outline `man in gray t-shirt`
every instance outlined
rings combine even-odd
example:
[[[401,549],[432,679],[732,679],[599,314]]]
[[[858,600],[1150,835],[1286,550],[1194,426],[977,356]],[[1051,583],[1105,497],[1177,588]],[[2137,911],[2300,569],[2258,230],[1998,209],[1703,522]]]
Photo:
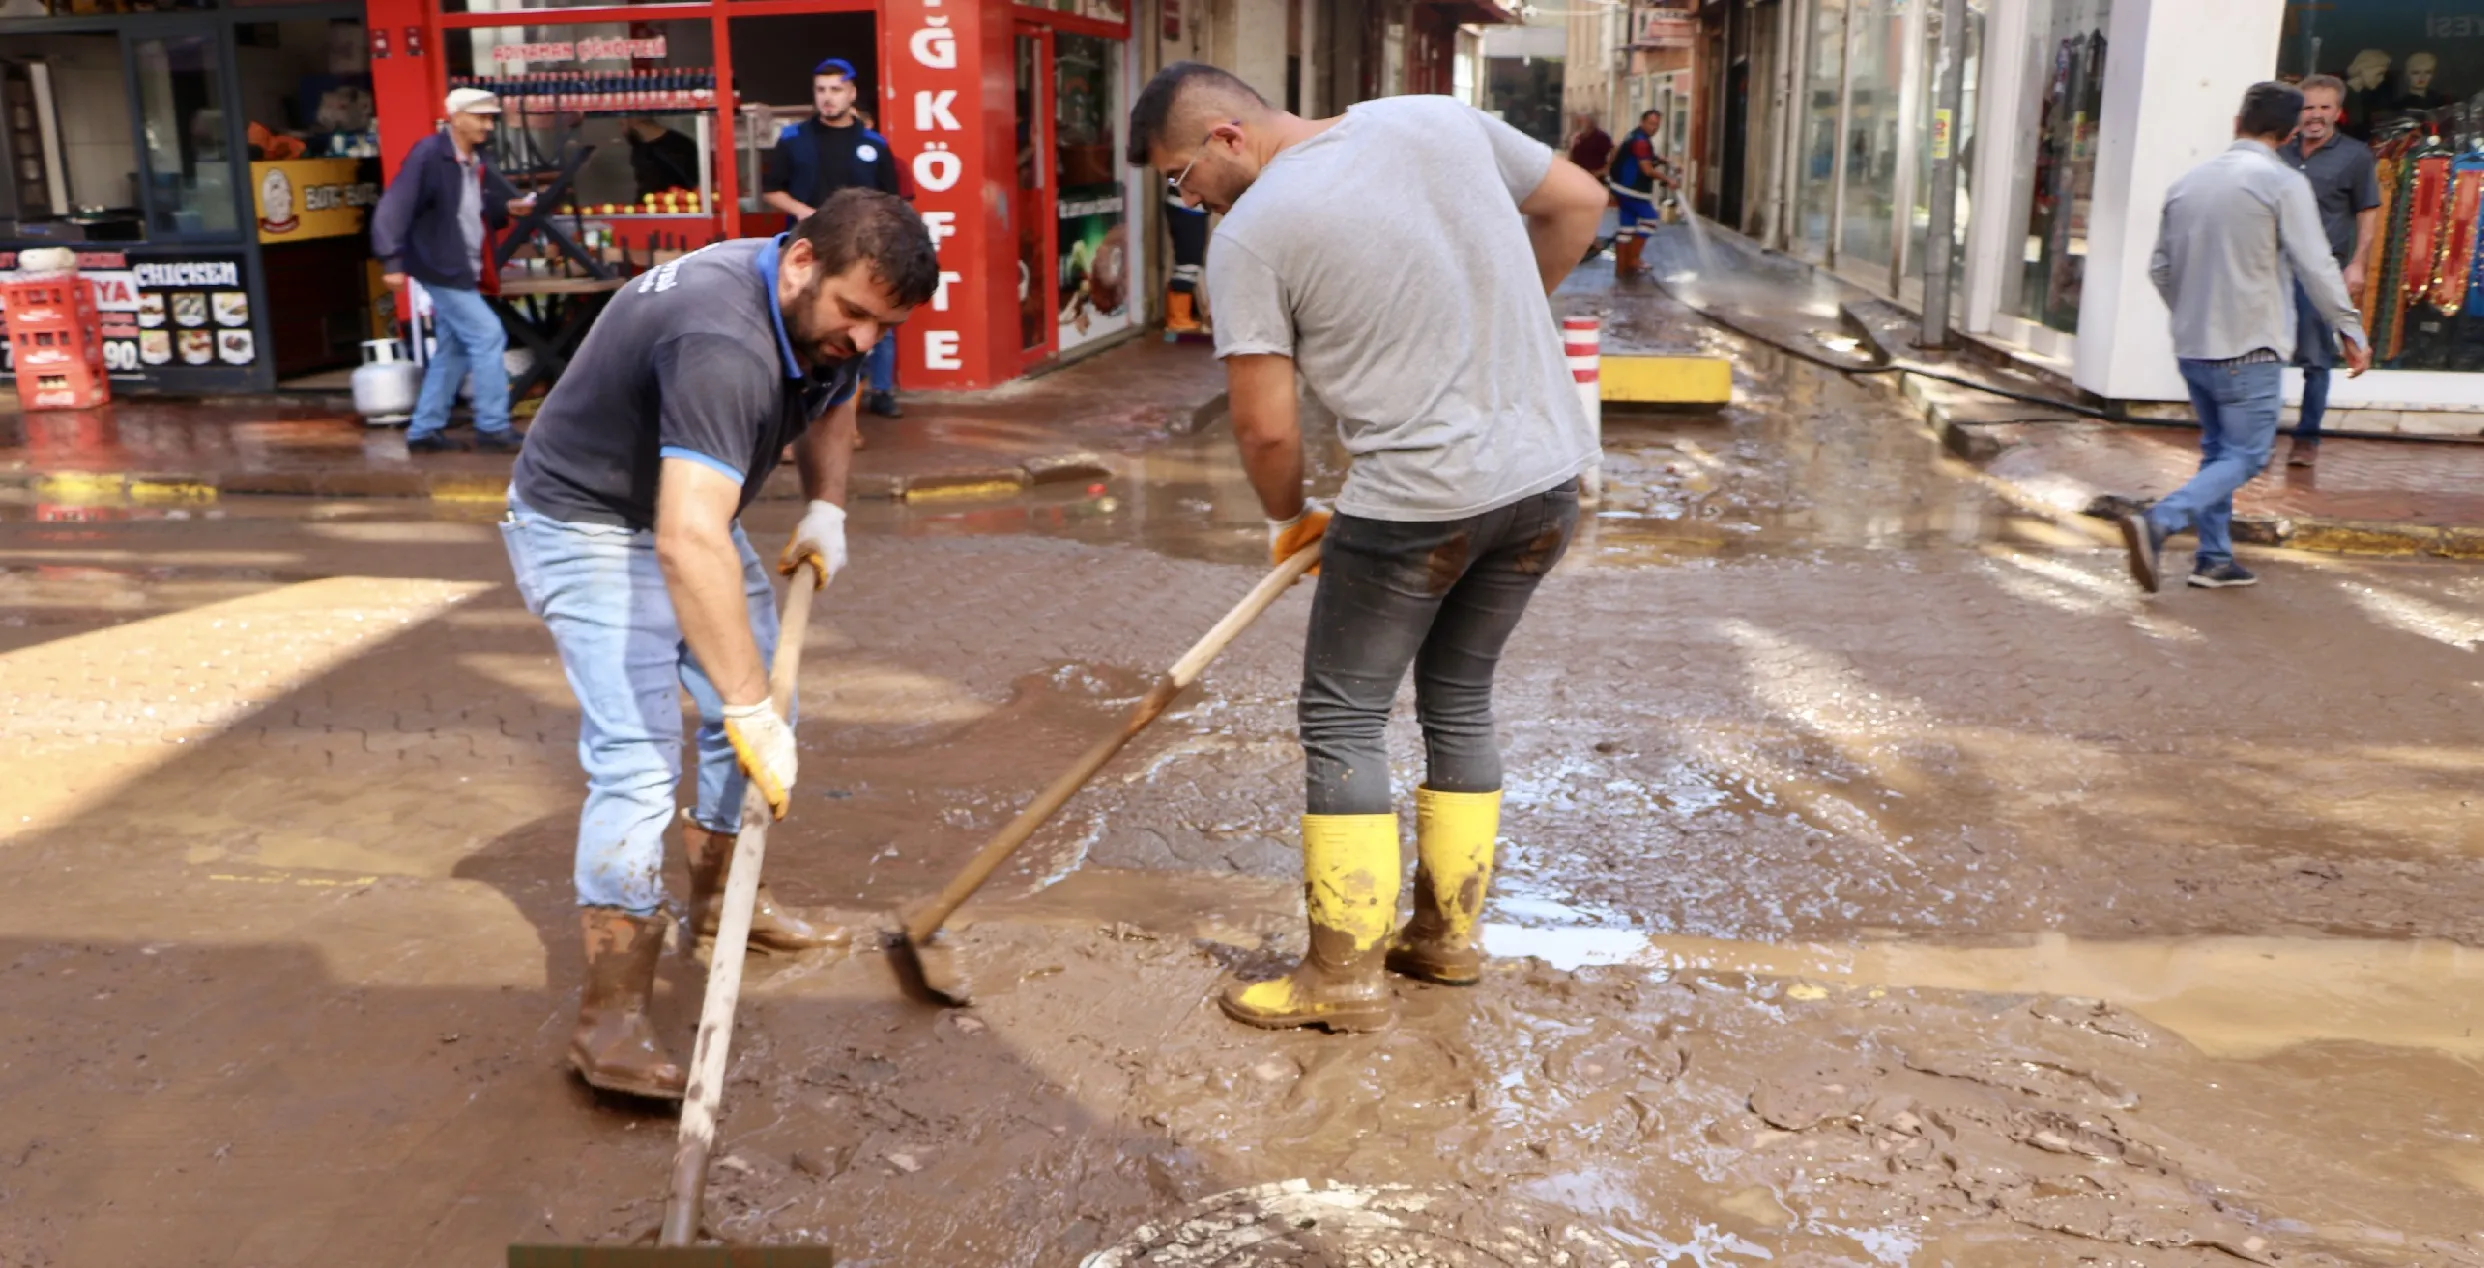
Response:
[[[1502,783],[1490,699],[1496,662],[1538,582],[1564,552],[1578,520],[1578,478],[1600,458],[1594,431],[1578,401],[1546,298],[1593,241],[1607,195],[1597,179],[1499,121],[1446,97],[1404,97],[1359,104],[1337,118],[1309,121],[1272,107],[1245,83],[1213,67],[1181,62],[1162,71],[1133,105],[1129,161],[1164,173],[1176,198],[1224,213],[1206,262],[1236,435],[1280,562],[1317,542],[1322,552],[1299,706],[1308,782],[1303,830],[1311,951],[1286,978],[1229,985],[1219,1002],[1232,1018],[1257,1026],[1373,1030],[1394,1016],[1383,968],[1431,981],[1466,985],[1481,975],[1475,931],[1490,878]],[[1394,696],[1412,666],[1429,761],[1417,802],[1419,856],[1412,923],[1393,929],[1402,864],[1383,736]],[[1354,464],[1332,514],[1306,502],[1297,392],[1303,383],[1333,412]]]

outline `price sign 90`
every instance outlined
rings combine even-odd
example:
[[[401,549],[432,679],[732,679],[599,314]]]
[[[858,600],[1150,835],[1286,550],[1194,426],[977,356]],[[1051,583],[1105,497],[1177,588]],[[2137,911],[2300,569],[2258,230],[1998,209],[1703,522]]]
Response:
[[[105,340],[103,347],[105,365],[107,372],[137,372],[140,368],[139,346],[133,341],[121,340]]]

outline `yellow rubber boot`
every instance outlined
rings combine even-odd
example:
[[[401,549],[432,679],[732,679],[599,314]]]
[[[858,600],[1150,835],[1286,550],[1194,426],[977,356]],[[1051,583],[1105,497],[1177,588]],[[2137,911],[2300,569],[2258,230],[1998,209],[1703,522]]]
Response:
[[[1317,1025],[1338,1033],[1380,1030],[1394,1021],[1394,998],[1382,966],[1396,913],[1402,870],[1396,815],[1374,815],[1305,815],[1303,821],[1306,903],[1310,926],[1308,954],[1290,974],[1272,981],[1228,984],[1219,1003],[1233,1019],[1257,1027],[1277,1029]]]
[[[1185,291],[1168,292],[1168,310],[1165,327],[1168,332],[1177,334],[1196,333],[1203,331],[1204,327],[1195,314],[1194,293]]]
[[[1479,981],[1483,957],[1476,936],[1482,908],[1491,882],[1502,792],[1460,793],[1437,791],[1427,787],[1417,789],[1418,855],[1412,920],[1393,940],[1385,961],[1390,971],[1443,985],[1468,985]]]

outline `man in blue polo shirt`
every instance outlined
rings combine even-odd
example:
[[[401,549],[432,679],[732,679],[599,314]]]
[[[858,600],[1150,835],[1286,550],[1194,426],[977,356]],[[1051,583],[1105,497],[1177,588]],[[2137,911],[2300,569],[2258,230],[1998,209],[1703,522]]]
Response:
[[[840,188],[858,187],[902,194],[896,161],[886,137],[865,125],[856,112],[858,89],[854,67],[842,58],[831,58],[817,64],[812,78],[815,116],[783,130],[762,168],[763,202],[798,222]],[[895,419],[902,416],[894,391],[895,343],[892,339],[871,350],[867,367],[870,383],[869,409],[876,415]]]
[[[568,1060],[593,1087],[677,1100],[686,1082],[646,1017],[664,934],[663,834],[674,817],[683,724],[679,693],[686,687],[699,710],[697,803],[682,819],[692,885],[689,916],[694,942],[712,941],[746,778],[755,779],[780,818],[797,774],[793,733],[770,706],[767,669],[777,631],[770,581],[738,522],[790,444],[809,506],[778,564],[788,574],[807,558],[829,576],[845,563],[843,500],[862,362],[938,285],[932,242],[918,214],[894,195],[848,188],[782,238],[721,242],[646,273],[616,296],[539,412],[514,470],[503,534],[523,603],[550,627],[582,714],[579,754],[589,782],[574,859],[588,970]],[[836,943],[844,936],[777,908],[763,890],[750,935],[756,949],[795,950]]]

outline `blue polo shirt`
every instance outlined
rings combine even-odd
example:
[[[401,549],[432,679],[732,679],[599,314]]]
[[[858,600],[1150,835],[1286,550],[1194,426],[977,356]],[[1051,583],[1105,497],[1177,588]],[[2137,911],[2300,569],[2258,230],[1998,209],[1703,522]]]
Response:
[[[851,399],[866,361],[853,357],[807,373],[788,336],[776,296],[782,238],[722,242],[647,272],[616,294],[536,415],[512,475],[512,493],[529,507],[556,520],[652,529],[659,472],[666,457],[700,462],[741,483],[743,511],[756,499],[784,449],[829,409]]]

